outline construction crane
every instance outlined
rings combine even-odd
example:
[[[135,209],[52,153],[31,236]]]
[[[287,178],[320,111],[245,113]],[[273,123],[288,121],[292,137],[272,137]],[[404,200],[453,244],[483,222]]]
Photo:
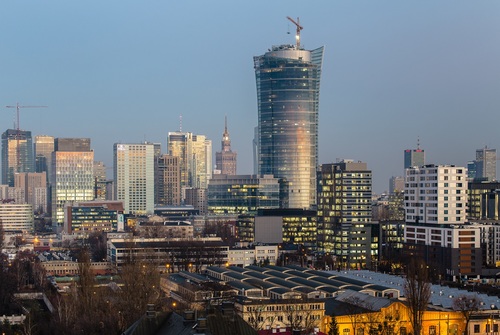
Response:
[[[20,169],[21,164],[20,163],[20,148],[19,144],[20,140],[20,108],[45,108],[49,106],[23,106],[18,104],[20,103],[16,103],[16,106],[6,106],[6,108],[16,108],[16,125],[15,125],[17,133],[16,134],[17,145],[16,148],[16,172],[21,172]]]
[[[298,17],[296,21],[295,20],[288,16],[287,15],[287,19],[292,22],[292,23],[296,25],[296,48],[299,49],[300,49],[300,33],[303,28],[300,24],[300,21]]]

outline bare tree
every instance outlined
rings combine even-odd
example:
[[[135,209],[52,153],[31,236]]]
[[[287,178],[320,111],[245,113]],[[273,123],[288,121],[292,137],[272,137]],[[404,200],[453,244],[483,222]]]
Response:
[[[469,322],[473,315],[478,311],[480,307],[481,301],[476,295],[461,295],[454,298],[452,302],[452,306],[454,310],[461,312],[466,322],[465,327],[465,335],[469,335]]]
[[[423,315],[430,300],[431,290],[431,286],[428,279],[428,270],[426,265],[422,260],[412,258],[407,267],[407,271],[403,289],[408,305],[410,322],[412,326],[414,335],[421,335]]]

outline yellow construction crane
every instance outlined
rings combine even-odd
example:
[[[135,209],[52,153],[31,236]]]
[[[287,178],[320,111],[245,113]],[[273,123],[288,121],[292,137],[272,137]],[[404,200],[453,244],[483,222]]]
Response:
[[[298,17],[296,21],[295,20],[288,16],[287,15],[287,19],[292,22],[292,23],[296,25],[296,45],[297,49],[300,49],[300,31],[304,28],[300,25],[300,21]]]
[[[21,172],[20,169],[21,164],[20,163],[20,149],[19,145],[20,137],[20,108],[45,108],[49,106],[23,106],[18,104],[17,102],[16,106],[6,106],[6,108],[16,108],[16,131],[17,129],[16,138],[17,142],[16,155],[16,161],[17,159],[16,166],[16,172]]]

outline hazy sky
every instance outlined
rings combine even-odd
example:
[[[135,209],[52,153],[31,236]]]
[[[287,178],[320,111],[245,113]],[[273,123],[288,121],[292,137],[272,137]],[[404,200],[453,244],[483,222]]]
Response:
[[[26,109],[21,111],[21,129],[57,137],[90,137],[96,158],[112,166],[112,143],[160,142],[165,150],[167,132],[179,130],[179,117],[182,113],[182,130],[207,135],[213,142],[213,152],[218,151],[227,114],[233,150],[238,151],[238,174],[252,173],[252,147],[253,129],[257,122],[256,94],[253,57],[262,54],[273,45],[293,43],[295,26],[287,21],[285,16],[299,17],[304,28],[301,41],[307,50],[326,45],[320,97],[319,163],[330,163],[341,157],[365,161],[373,171],[374,189],[377,193],[387,189],[389,177],[403,174],[403,149],[416,147],[417,137],[426,152],[428,163],[465,165],[467,161],[475,158],[475,149],[485,146],[500,149],[500,0],[430,0],[274,1],[264,0],[242,1],[159,1],[94,0],[78,1],[56,0],[39,1],[5,0],[0,2],[0,129],[13,128],[14,110],[2,107],[18,103],[29,105],[48,105],[46,109]]]

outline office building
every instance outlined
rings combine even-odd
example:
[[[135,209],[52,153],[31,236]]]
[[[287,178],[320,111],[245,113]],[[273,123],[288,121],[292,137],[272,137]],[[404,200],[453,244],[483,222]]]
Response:
[[[372,173],[364,162],[355,162],[351,160],[343,160],[337,163],[321,164],[318,173],[318,247],[320,251],[332,253],[337,259],[341,268],[370,268],[373,254],[376,254],[377,248],[371,246],[371,225],[372,209],[371,205],[372,189]]]
[[[404,169],[407,169],[411,167],[417,166],[421,166],[425,165],[425,150],[421,149],[419,145],[417,145],[417,149],[406,149],[404,152]]]
[[[116,200],[123,201],[125,213],[139,215],[153,214],[154,210],[154,144],[150,143],[136,144],[128,144],[114,143],[114,181]]]
[[[112,231],[123,231],[124,226],[123,217],[124,208],[123,207],[123,202],[119,201],[103,201],[98,200],[94,201],[84,202],[67,203],[65,207],[64,228],[64,232],[68,234],[78,234],[87,235],[92,232],[99,231],[103,231],[107,232]]]
[[[46,172],[47,180],[50,185],[51,172],[52,162],[51,164],[52,157],[52,153],[54,150],[54,137],[45,135],[37,135],[34,142],[35,164],[35,172]]]
[[[200,215],[207,214],[207,189],[203,188],[186,188],[183,190],[184,194],[184,204],[189,206],[193,206],[194,209],[198,211]]]
[[[169,155],[179,157],[179,162],[181,169],[181,188],[193,187],[196,188],[207,188],[209,180],[212,174],[212,142],[203,135],[196,135],[189,132],[169,132],[167,141],[168,151]]]
[[[94,199],[99,200],[106,200],[107,198],[106,190],[107,182],[107,168],[102,161],[94,161],[93,172],[95,185],[94,188]]]
[[[500,220],[500,182],[496,181],[492,182],[473,181],[468,183],[468,218],[471,220]]]
[[[227,126],[227,116],[225,119],[225,129],[222,137],[221,146],[221,151],[216,153],[216,168],[220,174],[227,175],[236,175],[237,161],[237,153],[231,150],[231,143]]]
[[[258,138],[255,142],[258,146],[257,158],[259,175],[272,175],[277,178],[287,179],[289,187],[289,207],[306,209],[316,202],[316,169],[318,161],[318,123],[320,80],[324,47],[313,50],[305,50],[298,45],[281,45],[275,46],[263,55],[254,57],[254,65],[256,77],[258,112]]]
[[[212,179],[209,181],[207,198],[208,202],[208,212],[216,214],[243,214],[251,212],[255,212],[260,208],[279,208],[280,202],[280,184],[278,179],[270,175],[261,176],[253,175],[213,175]]]
[[[492,149],[485,146],[484,148],[476,150],[475,170],[475,174],[474,179],[483,181],[487,181],[491,182],[496,180],[496,162],[497,160],[496,149]]]
[[[2,135],[2,184],[14,186],[14,174],[21,172],[34,172],[34,164],[33,147],[31,131],[27,131],[12,129],[7,129]]]
[[[32,232],[34,229],[34,220],[33,209],[30,204],[2,203],[0,201],[0,221],[4,231],[7,232]]]
[[[55,138],[55,150],[52,154],[52,189],[52,218],[54,226],[62,226],[64,219],[64,208],[67,202],[76,201],[89,201],[94,199],[94,183],[93,171],[94,153],[90,147],[90,138]]]
[[[293,209],[259,209],[254,219],[254,243],[269,243],[267,244],[280,243],[302,245],[310,251],[316,250],[317,234],[317,212],[313,210]]]
[[[10,187],[7,185],[0,185],[0,199],[2,203],[6,203],[25,204],[25,198],[26,200],[25,193],[25,189],[21,187]]]
[[[181,205],[182,198],[181,189],[181,168],[179,162],[180,158],[176,156],[166,155],[161,155],[156,157],[155,172],[155,204],[160,205],[166,205],[177,206]]]
[[[153,214],[154,210],[154,195],[155,191],[154,180],[154,145],[150,143],[127,144],[115,143],[113,147],[115,192],[116,200],[123,201],[125,214],[131,214],[140,215]]]
[[[15,173],[15,187],[18,188],[24,189],[24,193],[25,197],[23,203],[31,204],[34,211],[39,214],[47,213],[47,181],[46,172],[37,173],[33,172],[31,173]]]
[[[400,176],[394,176],[390,178],[389,185],[389,194],[392,194],[402,192],[404,191],[404,177]]]

